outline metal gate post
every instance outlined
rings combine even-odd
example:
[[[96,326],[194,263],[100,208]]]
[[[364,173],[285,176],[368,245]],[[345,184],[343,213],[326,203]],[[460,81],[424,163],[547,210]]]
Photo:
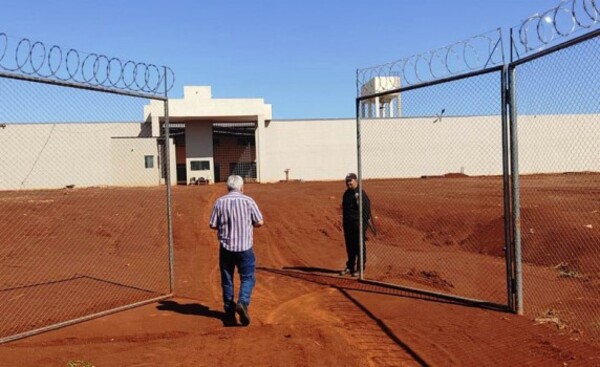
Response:
[[[510,181],[509,149],[508,122],[508,104],[507,69],[506,65],[502,68],[501,77],[501,113],[502,135],[502,153],[503,175],[504,223],[505,244],[504,245],[505,251],[506,273],[507,303],[509,310],[515,312],[514,303],[514,289],[513,285],[514,277],[514,267],[513,258],[511,226]]]
[[[358,266],[359,272],[359,279],[362,280],[364,279],[364,246],[363,225],[364,227],[363,218],[363,214],[362,175],[361,152],[361,137],[360,110],[361,100],[357,98],[356,101],[356,122],[357,144],[357,165],[358,169],[357,173],[358,177],[359,199],[359,262]]]
[[[510,65],[508,70],[510,125],[510,150],[512,194],[512,229],[514,252],[514,282],[513,286],[515,294],[515,310],[518,315],[523,315],[523,293],[522,270],[521,228],[520,207],[520,193],[519,178],[518,155],[517,113],[515,93],[515,67]]]
[[[170,153],[170,129],[169,114],[168,91],[167,68],[164,66],[164,90],[165,98],[164,105],[165,127],[165,141],[164,145],[165,149],[165,177],[167,189],[167,222],[168,234],[169,256],[169,269],[170,289],[170,293],[174,293],[174,248],[172,222],[172,198]]]

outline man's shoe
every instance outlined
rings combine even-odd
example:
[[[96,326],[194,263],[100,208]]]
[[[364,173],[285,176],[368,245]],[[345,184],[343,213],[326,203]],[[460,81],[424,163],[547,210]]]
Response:
[[[237,303],[232,300],[230,301],[229,301],[225,310],[226,313],[231,313],[235,314]]]
[[[351,276],[354,277],[358,277],[359,276],[359,272],[352,272]]]
[[[346,268],[338,274],[341,276],[345,276],[347,274],[351,272],[351,270],[347,268]]]
[[[224,326],[235,326],[237,325],[236,314],[236,303],[232,301],[230,301],[228,305],[223,318],[223,322]]]
[[[226,312],[223,318],[223,326],[227,327],[238,326],[235,313],[235,309],[234,311],[230,311]]]
[[[239,303],[238,303],[236,307],[236,311],[239,316],[239,320],[242,325],[247,327],[250,323],[250,318],[248,312],[247,306],[245,304]]]

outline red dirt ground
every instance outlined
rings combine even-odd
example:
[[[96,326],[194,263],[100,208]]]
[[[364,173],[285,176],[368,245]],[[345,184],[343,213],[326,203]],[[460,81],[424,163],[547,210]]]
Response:
[[[256,199],[265,217],[265,226],[255,231],[258,278],[250,309],[253,323],[247,328],[222,326],[216,236],[206,225],[213,200],[224,193],[224,185],[181,187],[174,188],[175,298],[0,345],[0,366],[290,366],[445,366],[449,365],[480,366],[600,366],[600,349],[596,340],[570,327],[559,330],[550,324],[535,325],[536,313],[523,316],[453,303],[427,296],[362,283],[332,274],[343,266],[345,256],[340,221],[341,182],[311,183],[248,184],[245,192]],[[378,181],[364,183],[373,201],[380,233],[369,241],[368,278],[503,303],[504,295],[502,210],[501,183],[496,179],[477,179],[475,185],[467,178],[435,178],[426,180]],[[548,295],[548,289],[560,288],[562,296],[588,303],[588,310],[597,315],[597,263],[597,249],[589,253],[561,255],[548,250],[546,259],[535,255],[537,250],[526,252],[526,269],[535,280],[524,283],[534,309],[552,304],[556,295]],[[94,279],[112,279],[105,266],[136,269],[143,279],[126,278],[138,288],[131,288],[126,295],[136,301],[140,291],[165,292],[165,263],[152,258],[165,251],[151,242],[161,237],[164,222],[158,221],[142,230],[126,231],[128,240],[139,237],[150,243],[145,253],[135,244],[133,254],[119,253],[118,238],[111,237],[109,249],[86,248],[96,254],[99,270],[88,264],[87,273],[95,276],[76,280],[87,290],[99,292],[110,282],[99,282]],[[133,202],[150,194],[144,189],[129,189],[130,194],[113,198],[115,189],[88,189],[72,191],[96,197],[108,208],[123,202]],[[49,239],[70,215],[37,211],[40,234]],[[121,221],[104,216],[100,227],[91,214],[87,219],[96,238],[123,231]],[[16,295],[0,303],[3,312],[27,316],[27,310],[37,310],[34,301],[14,305]],[[575,265],[585,278],[558,278],[554,266],[557,259]],[[584,188],[569,195],[579,194],[589,206],[598,204],[598,195]],[[140,210],[127,215],[142,220],[159,207],[136,205]],[[0,263],[19,269],[4,245],[0,247]],[[0,214],[5,221],[8,198],[15,193],[0,193]],[[587,241],[597,241],[600,224],[596,215]],[[524,194],[524,208],[544,208],[545,200],[526,201]],[[569,306],[553,304],[552,309],[567,318]],[[572,238],[560,225],[549,225],[553,232]],[[524,185],[524,193],[539,191],[542,185]],[[548,243],[538,238],[527,242],[543,246]],[[44,200],[59,200],[46,191]],[[67,253],[82,251],[75,244]],[[573,188],[575,182],[558,182]],[[11,271],[3,268],[3,280]],[[1,237],[9,243],[6,229]],[[52,249],[51,239],[43,244]]]

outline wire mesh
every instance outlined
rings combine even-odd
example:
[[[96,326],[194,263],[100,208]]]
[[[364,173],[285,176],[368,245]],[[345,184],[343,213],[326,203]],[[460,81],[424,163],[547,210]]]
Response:
[[[255,134],[256,124],[253,122],[220,122],[213,124],[213,145],[215,164],[215,182],[226,182],[228,175],[238,175],[244,178],[245,182],[251,182],[256,181],[257,177],[256,160],[256,149]]]
[[[0,305],[0,340],[41,328],[155,298],[169,293],[169,245],[168,241],[166,189],[161,172],[164,162],[161,140],[151,135],[150,122],[145,122],[144,107],[150,99],[132,97],[20,80],[0,78]]]
[[[516,66],[515,70],[521,206],[521,230],[523,261],[523,285],[525,313],[540,323],[549,323],[578,340],[585,339],[600,342],[600,98],[598,61],[600,57],[600,35]]]
[[[403,91],[397,97],[401,102],[400,117],[360,119],[360,144],[362,183],[371,200],[373,217],[378,235],[368,232],[365,279],[389,283],[444,294],[499,304],[506,304],[506,276],[503,189],[501,94],[501,70],[496,69],[488,72],[439,84]],[[360,108],[379,103],[371,98],[362,100]],[[390,99],[395,96],[386,95],[381,97]]]

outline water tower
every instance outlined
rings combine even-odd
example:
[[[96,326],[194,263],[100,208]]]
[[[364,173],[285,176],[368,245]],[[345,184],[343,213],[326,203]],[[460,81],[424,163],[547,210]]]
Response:
[[[361,118],[367,118],[396,117],[401,117],[401,97],[399,92],[375,97],[362,101],[361,108]],[[371,79],[361,87],[361,96],[376,94],[400,88],[400,76],[379,76]]]

